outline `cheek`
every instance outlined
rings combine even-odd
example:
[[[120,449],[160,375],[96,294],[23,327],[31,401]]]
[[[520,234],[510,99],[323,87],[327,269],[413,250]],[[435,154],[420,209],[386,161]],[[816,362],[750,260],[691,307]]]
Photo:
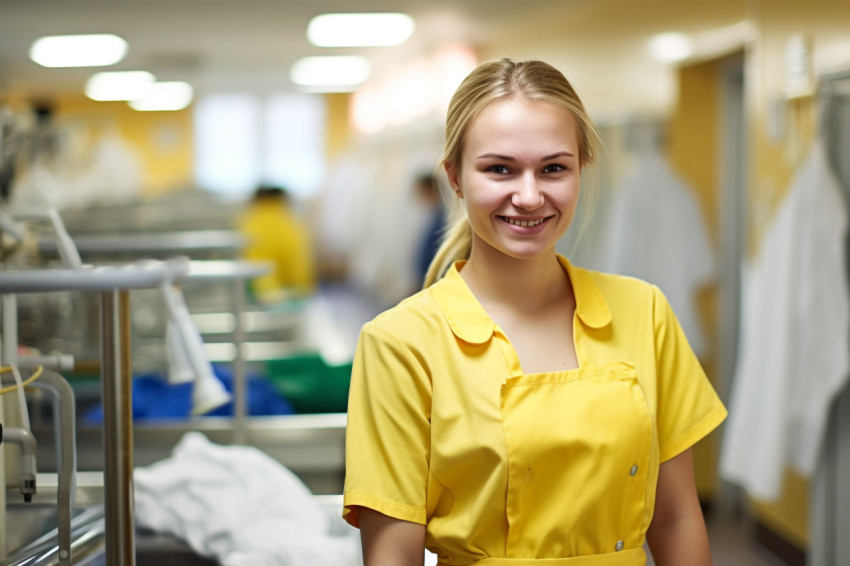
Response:
[[[561,202],[565,204],[575,204],[579,198],[580,190],[580,184],[577,180],[566,183],[564,187],[559,191],[559,195],[558,197]]]
[[[468,212],[472,215],[476,214],[480,215],[484,214],[488,215],[498,208],[504,203],[505,195],[496,190],[491,187],[483,186],[478,186],[471,190],[464,190],[464,200],[466,204]]]

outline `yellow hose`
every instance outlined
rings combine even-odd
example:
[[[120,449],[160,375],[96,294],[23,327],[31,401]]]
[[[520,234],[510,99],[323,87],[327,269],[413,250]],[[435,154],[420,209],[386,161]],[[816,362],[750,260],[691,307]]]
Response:
[[[31,376],[26,380],[22,382],[21,387],[24,387],[36,380],[43,372],[43,366],[38,366]],[[0,396],[14,391],[18,389],[18,385],[16,384],[0,389]],[[12,371],[12,366],[5,366],[0,368],[0,374]]]

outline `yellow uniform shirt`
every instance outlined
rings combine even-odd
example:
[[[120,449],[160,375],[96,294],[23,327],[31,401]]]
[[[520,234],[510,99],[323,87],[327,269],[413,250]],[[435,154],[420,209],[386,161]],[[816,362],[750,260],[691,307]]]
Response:
[[[316,277],[312,245],[310,235],[302,220],[285,205],[275,201],[251,203],[238,220],[238,229],[246,238],[246,246],[242,253],[242,258],[251,261],[267,261],[272,263],[272,272],[251,281],[252,290],[259,295],[284,291],[292,292],[297,295],[308,295],[314,292],[316,285]]]
[[[440,565],[644,566],[643,541],[653,513],[659,464],[687,449],[719,424],[727,413],[698,363],[666,299],[657,288],[639,280],[580,269],[559,258],[570,276],[577,303],[573,324],[579,369],[525,375],[507,337],[486,313],[458,273],[464,262],[457,262],[441,280],[363,326],[354,362],[348,412],[344,518],[357,526],[357,506],[365,506],[395,518],[426,524],[426,547],[438,555]]]

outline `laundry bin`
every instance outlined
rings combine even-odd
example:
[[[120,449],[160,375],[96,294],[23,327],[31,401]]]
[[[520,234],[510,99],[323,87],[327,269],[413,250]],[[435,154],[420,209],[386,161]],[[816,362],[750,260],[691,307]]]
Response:
[[[291,403],[296,412],[305,414],[346,412],[352,365],[350,362],[337,365],[328,364],[318,353],[303,353],[289,357],[272,359],[266,362],[266,375],[276,391]]]

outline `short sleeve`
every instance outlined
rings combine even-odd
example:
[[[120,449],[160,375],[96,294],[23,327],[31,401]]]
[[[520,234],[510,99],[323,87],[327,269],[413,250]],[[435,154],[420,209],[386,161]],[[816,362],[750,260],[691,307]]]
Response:
[[[346,435],[346,469],[343,518],[354,526],[358,526],[357,506],[367,507],[394,518],[424,524],[426,520],[426,494],[429,474],[431,383],[427,373],[417,357],[390,331],[370,322],[361,331],[353,363],[349,399]]]
[[[657,397],[656,414],[661,462],[668,460],[689,448],[719,425],[726,417],[727,412],[690,346],[678,321],[666,298],[658,288],[654,286],[654,323],[657,381],[656,385]]]

